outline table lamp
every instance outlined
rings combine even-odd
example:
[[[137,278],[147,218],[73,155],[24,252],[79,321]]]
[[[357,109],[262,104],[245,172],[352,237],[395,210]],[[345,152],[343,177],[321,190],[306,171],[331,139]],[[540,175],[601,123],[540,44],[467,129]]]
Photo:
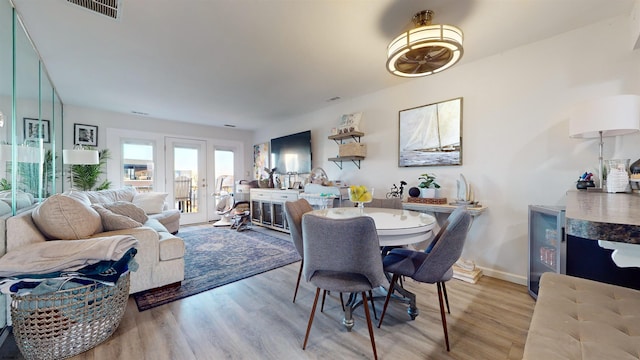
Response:
[[[76,147],[72,149],[63,150],[63,163],[71,166],[69,167],[70,173],[70,177],[69,175],[71,189],[73,190],[73,178],[72,165],[95,165],[99,164],[99,153],[97,150],[93,150],[85,149],[81,147]]]
[[[640,96],[636,95],[614,95],[578,104],[573,109],[570,119],[569,129],[570,137],[575,138],[599,138],[599,166],[598,170],[599,184],[598,189],[602,190],[604,180],[603,175],[603,137],[615,136],[629,134],[640,130]]]

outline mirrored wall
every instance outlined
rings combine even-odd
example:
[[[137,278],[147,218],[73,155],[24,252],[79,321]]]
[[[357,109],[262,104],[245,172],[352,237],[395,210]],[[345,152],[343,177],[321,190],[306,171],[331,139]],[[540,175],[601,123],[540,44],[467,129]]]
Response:
[[[62,123],[62,104],[49,78],[45,67],[40,59],[20,21],[19,17],[8,0],[0,0],[0,35],[0,110],[4,115],[4,121],[0,126],[0,201],[0,215],[15,214],[25,207],[30,206],[61,190],[61,154],[60,147]]]
[[[42,201],[50,195],[61,192],[61,157],[63,106],[42,62],[33,46],[14,9],[8,0],[0,0],[0,256],[6,253],[6,219]],[[0,295],[0,346],[7,331],[6,296]]]

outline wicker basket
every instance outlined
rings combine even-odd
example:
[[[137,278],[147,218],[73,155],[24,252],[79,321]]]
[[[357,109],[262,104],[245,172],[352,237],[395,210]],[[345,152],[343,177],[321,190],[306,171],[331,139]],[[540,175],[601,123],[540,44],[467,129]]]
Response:
[[[110,337],[117,328],[125,312],[129,290],[129,274],[127,271],[114,286],[99,285],[93,284],[42,295],[11,295],[11,312],[14,336],[19,349],[26,359],[61,359],[68,358],[88,350],[94,347]]]
[[[350,142],[352,143],[343,144],[339,145],[339,157],[355,156],[359,156],[366,157],[367,151],[366,144],[362,144],[358,142]]]

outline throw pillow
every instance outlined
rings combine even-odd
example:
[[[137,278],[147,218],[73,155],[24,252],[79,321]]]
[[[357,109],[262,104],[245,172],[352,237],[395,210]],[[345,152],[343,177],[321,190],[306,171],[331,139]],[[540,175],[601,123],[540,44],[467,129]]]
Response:
[[[138,193],[133,197],[132,203],[144,210],[146,214],[154,214],[161,213],[164,208],[164,201],[168,195],[167,193],[153,192],[146,192],[144,193]]]
[[[102,222],[100,216],[95,210],[74,198],[60,194],[56,194],[48,198],[33,210],[32,214],[32,218],[35,224],[42,234],[49,239],[74,240],[85,239],[98,232],[102,232]]]
[[[102,225],[105,231],[113,231],[118,230],[129,229],[139,227],[143,225],[141,223],[129,217],[115,213],[99,204],[94,204],[90,206],[99,213],[102,223]]]
[[[104,208],[109,210],[116,214],[123,215],[128,217],[142,224],[144,224],[148,219],[148,217],[143,209],[130,202],[124,201],[118,201],[113,203],[101,204]]]
[[[169,232],[165,226],[156,219],[152,218],[149,218],[143,225],[151,228],[157,232]]]

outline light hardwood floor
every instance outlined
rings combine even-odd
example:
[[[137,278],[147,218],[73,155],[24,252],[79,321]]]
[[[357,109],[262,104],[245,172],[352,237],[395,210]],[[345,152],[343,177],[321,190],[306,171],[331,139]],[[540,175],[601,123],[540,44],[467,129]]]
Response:
[[[315,289],[303,280],[295,305],[292,299],[299,262],[150,310],[139,312],[132,297],[129,301],[126,313],[119,327],[111,338],[97,347],[72,359],[80,359],[285,359],[365,359],[373,357],[362,306],[354,311],[355,327],[350,333],[341,325],[342,313],[339,300],[334,297],[328,298],[323,313],[317,310],[306,351],[301,349]],[[475,285],[452,279],[447,284],[452,313],[447,316],[451,351],[446,353],[435,285],[418,283],[408,279],[404,285],[417,294],[420,315],[412,322],[406,312],[406,305],[395,301],[391,303],[382,327],[374,329],[379,359],[521,359],[534,304],[525,287],[485,276]],[[16,350],[7,350],[5,345],[1,359],[23,359]],[[380,300],[375,303],[378,316],[384,302]]]

